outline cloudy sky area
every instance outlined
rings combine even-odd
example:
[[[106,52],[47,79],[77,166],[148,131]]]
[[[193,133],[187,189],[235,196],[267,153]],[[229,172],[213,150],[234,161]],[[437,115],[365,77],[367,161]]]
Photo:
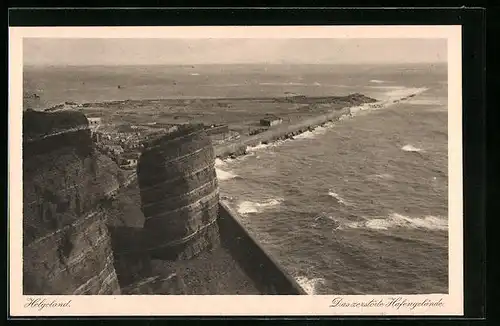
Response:
[[[184,39],[47,39],[37,38],[35,39],[24,39],[23,48],[23,57],[25,65],[99,65],[198,64],[236,64],[240,63],[299,64],[350,64],[373,63],[414,63],[447,62],[447,39]]]

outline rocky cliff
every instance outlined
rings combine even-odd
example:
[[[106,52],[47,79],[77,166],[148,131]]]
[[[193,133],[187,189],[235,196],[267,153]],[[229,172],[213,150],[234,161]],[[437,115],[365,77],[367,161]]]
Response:
[[[215,160],[213,148],[210,138],[201,126],[189,125],[181,127],[176,131],[151,141],[144,149],[140,158],[137,170],[138,180],[123,188],[109,209],[111,218],[107,222],[111,233],[117,273],[123,294],[260,294],[259,290],[228,251],[221,246],[218,220],[219,190],[214,167]]]
[[[301,292],[240,227],[236,226],[230,213],[219,219],[219,191],[214,164],[214,151],[211,140],[201,126],[190,125],[151,141],[143,150],[137,170],[138,179],[121,188],[120,174],[114,162],[97,152],[91,139],[87,119],[81,113],[66,111],[53,113],[26,111],[23,118],[24,129],[23,136],[23,284],[24,294],[52,295],[71,294],[153,294],[157,295],[222,294],[300,294]],[[117,190],[114,200],[106,195]]]
[[[148,144],[141,156],[137,170],[142,202],[142,210],[146,218],[144,226],[148,241],[148,248],[153,256],[162,259],[189,259],[204,250],[216,246],[219,242],[218,226],[216,222],[218,214],[219,191],[214,164],[215,160],[213,147],[210,138],[202,126],[192,125],[187,125]]]
[[[24,294],[120,294],[120,289],[114,267],[109,233],[105,224],[106,212],[102,206],[104,196],[110,186],[103,184],[102,179],[106,174],[105,165],[99,163],[100,158],[95,151],[88,127],[88,122],[83,114],[75,112],[44,113],[29,110],[24,113],[23,120],[23,286]]]

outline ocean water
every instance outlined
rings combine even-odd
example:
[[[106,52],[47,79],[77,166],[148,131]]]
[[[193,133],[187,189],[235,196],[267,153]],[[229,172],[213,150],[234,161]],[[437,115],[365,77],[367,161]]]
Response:
[[[243,97],[276,96],[292,93],[314,96],[341,95],[357,92],[383,100],[400,97],[409,92],[418,91],[419,95],[404,103],[396,104],[384,109],[356,114],[352,117],[303,134],[292,140],[250,148],[248,155],[235,159],[216,162],[222,195],[239,211],[242,223],[310,294],[375,294],[448,293],[448,214],[447,189],[448,185],[447,146],[447,65],[334,66],[228,65],[222,66],[149,67],[100,67],[26,68],[24,74],[24,90],[26,94],[34,92],[40,95],[39,99],[25,101],[25,107],[42,108],[66,101],[89,102],[112,100],[163,98],[174,97]]]
[[[372,90],[370,95],[380,98],[396,97],[409,88],[427,89],[408,102],[361,114],[301,135],[293,140],[250,148],[250,155],[233,160],[216,161],[223,194],[240,213],[244,225],[299,282],[311,294],[379,294],[448,293],[448,222],[447,105],[446,74],[436,71],[421,79],[412,77],[412,71],[401,74],[396,71],[391,75],[379,76],[366,74],[366,81],[360,88]],[[391,88],[385,80],[395,80],[400,88]]]

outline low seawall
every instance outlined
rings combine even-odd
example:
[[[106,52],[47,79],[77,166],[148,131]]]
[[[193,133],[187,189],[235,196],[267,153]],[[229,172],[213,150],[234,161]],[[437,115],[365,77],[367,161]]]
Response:
[[[336,121],[342,116],[350,114],[350,107],[346,107],[341,109],[332,111],[324,114],[306,119],[298,123],[290,125],[283,125],[275,127],[270,130],[251,136],[243,137],[236,142],[232,143],[215,146],[214,147],[216,157],[223,159],[232,156],[244,155],[247,147],[251,146],[252,147],[264,142],[272,142],[289,138],[319,126],[330,121]]]
[[[231,254],[245,272],[254,282],[259,291],[264,294],[295,295],[305,295],[307,294],[289,274],[283,270],[280,266],[260,245],[246,230],[239,222],[237,213],[233,210],[224,202],[220,200],[219,205],[219,217],[218,221],[222,244]]]

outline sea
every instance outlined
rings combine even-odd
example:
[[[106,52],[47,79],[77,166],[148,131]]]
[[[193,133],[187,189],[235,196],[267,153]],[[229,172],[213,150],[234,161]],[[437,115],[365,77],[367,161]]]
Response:
[[[96,67],[24,67],[24,94],[39,94],[36,100],[25,100],[25,107],[42,108],[68,101],[80,102],[95,102],[113,100],[205,97],[247,97],[278,96],[289,93],[311,96],[344,95],[357,92],[382,100],[396,99],[407,94],[419,93],[408,101],[397,103],[382,109],[364,111],[307,132],[289,140],[248,148],[248,154],[235,159],[217,160],[216,165],[222,197],[239,212],[241,222],[262,245],[309,294],[413,294],[448,293],[448,147],[447,64],[391,64],[384,65],[227,65]]]

